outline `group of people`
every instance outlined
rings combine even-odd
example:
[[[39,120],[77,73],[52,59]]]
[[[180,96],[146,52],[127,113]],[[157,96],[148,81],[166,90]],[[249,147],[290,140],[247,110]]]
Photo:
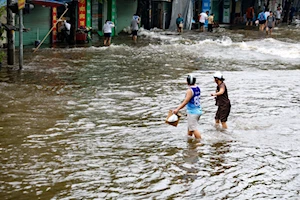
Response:
[[[214,15],[212,12],[209,16],[209,11],[205,11],[207,12],[203,12],[198,15],[198,20],[200,28],[200,32],[204,32],[205,28],[204,27],[207,20],[208,23],[208,32],[212,32],[213,30],[213,26],[215,22],[214,21]],[[179,13],[177,18],[176,20],[177,32],[182,33],[183,31],[184,23],[184,19],[182,17],[181,13]]]
[[[177,115],[179,111],[186,106],[187,113],[188,129],[188,135],[193,136],[197,139],[201,139],[201,135],[197,127],[200,118],[203,112],[200,103],[201,91],[200,87],[196,83],[196,77],[190,73],[187,77],[188,90],[187,89],[185,98],[181,104],[172,112]],[[230,101],[228,97],[228,93],[227,88],[224,82],[225,80],[221,72],[216,72],[213,76],[214,80],[217,85],[216,92],[210,94],[216,98],[216,104],[218,107],[215,117],[215,122],[216,126],[219,126],[221,122],[223,130],[228,128],[226,123],[231,109],[231,105]]]
[[[215,23],[214,20],[214,15],[212,12],[209,16],[209,11],[205,11],[207,12],[203,12],[198,15],[198,17],[200,28],[200,32],[204,32],[205,30],[204,25],[205,27],[206,19],[208,23],[208,32],[212,32],[213,30],[213,24]]]
[[[280,23],[281,20],[282,10],[281,4],[278,4],[276,11],[273,12],[269,10],[269,8],[265,6],[263,8],[258,15],[257,18],[255,17],[255,13],[254,8],[255,7],[251,6],[246,10],[246,26],[250,25],[251,26],[253,25],[253,21],[256,19],[259,20],[260,21],[267,20],[267,18],[271,12],[273,17],[274,15],[275,19],[276,25]],[[264,19],[261,15],[261,13],[264,13],[265,15]]]
[[[259,29],[260,31],[264,31],[265,30],[267,35],[271,35],[274,28],[276,26],[281,23],[282,15],[283,11],[282,10],[281,4],[278,4],[278,5],[275,11],[272,11],[265,5],[262,10],[258,13],[257,18],[255,18],[255,13],[253,5],[246,10],[246,26],[252,26],[254,20],[256,19],[255,23],[258,25],[259,25]],[[292,20],[293,16],[292,7],[291,10],[289,17],[290,17],[290,21]]]
[[[280,17],[281,13],[279,14],[275,15],[277,16],[275,17],[272,11],[266,10],[267,11],[262,11],[258,14],[258,18],[257,18],[259,26],[259,30],[262,31],[266,30],[266,34],[269,35],[267,34],[271,35],[273,30],[275,26],[275,24],[279,24],[281,18]],[[277,12],[279,13],[279,11]]]
[[[112,21],[108,20],[106,20],[102,30],[104,35],[104,46],[110,46],[111,42],[112,32],[112,28],[115,27],[114,23]],[[131,22],[130,27],[132,36],[132,40],[135,42],[137,41],[138,29],[139,31],[140,17],[136,14],[134,14],[132,19]]]

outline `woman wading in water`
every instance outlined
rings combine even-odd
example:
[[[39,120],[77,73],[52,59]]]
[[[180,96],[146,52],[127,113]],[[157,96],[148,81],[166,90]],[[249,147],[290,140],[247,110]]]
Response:
[[[211,96],[216,96],[216,104],[218,107],[218,109],[215,116],[215,120],[216,126],[219,126],[221,120],[222,128],[227,129],[227,125],[226,123],[230,112],[231,106],[228,96],[227,88],[224,82],[225,80],[222,75],[221,72],[216,72],[213,77],[214,77],[215,82],[217,85],[216,93],[212,93]]]

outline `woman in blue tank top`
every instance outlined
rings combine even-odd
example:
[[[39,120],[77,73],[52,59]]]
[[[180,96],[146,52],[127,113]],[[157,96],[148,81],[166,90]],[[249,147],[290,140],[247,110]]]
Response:
[[[189,87],[187,91],[186,92],[186,96],[184,100],[173,112],[174,114],[178,113],[180,109],[184,108],[186,105],[187,110],[188,126],[188,134],[189,136],[193,136],[198,139],[201,139],[201,135],[197,128],[199,119],[202,114],[202,108],[201,110],[200,100],[201,92],[200,87],[195,84],[196,82],[196,78],[192,75],[188,75],[187,79],[187,83]]]

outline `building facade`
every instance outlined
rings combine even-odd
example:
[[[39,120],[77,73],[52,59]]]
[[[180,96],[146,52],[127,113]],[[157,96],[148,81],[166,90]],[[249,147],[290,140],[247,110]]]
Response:
[[[85,0],[71,1],[57,0],[55,1],[66,3],[73,6],[68,6],[68,10],[65,14],[66,7],[58,4],[44,4],[39,2],[37,5],[33,1],[34,7],[29,14],[23,16],[23,25],[30,30],[23,33],[23,45],[34,45],[37,40],[43,40],[43,44],[49,44],[58,42],[57,36],[59,31],[58,22],[59,18],[63,15],[61,19],[70,22],[75,32],[81,28],[92,27],[92,33],[101,36],[103,35],[102,28],[106,20],[114,21],[115,25],[113,31],[113,35],[116,35],[124,30],[124,29],[129,27],[132,17],[136,13],[138,1],[134,0]],[[15,31],[15,45],[19,47],[19,33]],[[15,25],[18,26],[19,20],[17,15],[15,15]]]
[[[137,13],[141,18],[141,25],[146,29],[157,28],[164,29],[168,29],[178,13],[173,14],[176,0],[54,0],[52,1],[59,2],[76,4],[75,8],[68,10],[62,18],[67,21],[73,19],[73,27],[75,31],[81,27],[91,27],[93,34],[103,36],[102,29],[105,21],[108,20],[115,22],[115,26],[113,30],[113,35],[117,35],[124,30],[129,28],[133,14]],[[215,22],[222,24],[233,24],[244,19],[246,10],[250,6],[254,6],[256,14],[267,4],[271,10],[275,10],[280,3],[283,8],[287,0],[191,0],[186,2],[193,5],[192,20],[197,23],[199,14],[204,11],[209,11],[209,13],[214,13]],[[55,24],[66,9],[65,6],[35,4],[34,9],[28,14],[23,16],[24,21],[23,26],[31,30],[23,33],[24,45],[33,45],[36,40],[42,40],[46,36],[44,43],[49,44],[58,42],[57,38],[58,28]],[[294,0],[294,6],[299,7],[300,5],[299,0]],[[18,46],[18,31],[15,35],[16,46]],[[16,24],[18,27],[18,15],[16,15]],[[37,1],[43,0],[32,0],[32,2]],[[47,35],[51,29],[51,34]],[[177,12],[181,9],[176,9]]]

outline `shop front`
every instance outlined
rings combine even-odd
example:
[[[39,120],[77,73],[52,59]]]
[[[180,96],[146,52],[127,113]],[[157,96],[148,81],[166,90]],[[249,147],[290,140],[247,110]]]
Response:
[[[153,0],[152,4],[153,12],[153,16],[152,14],[153,19],[153,23],[152,26],[155,27],[159,28],[164,30],[169,28],[171,19],[172,9],[172,2],[169,0]]]
[[[30,11],[30,13],[23,16],[23,24],[25,28],[29,30],[30,31],[23,32],[23,45],[26,46],[31,45],[35,45],[36,41],[42,40],[47,34],[50,30],[51,29],[51,25],[49,19],[51,8],[49,7],[44,7],[41,5],[36,5],[33,7],[35,8]],[[15,30],[15,46],[19,47],[19,32]],[[51,42],[51,35],[45,38],[44,43],[45,44],[50,44]],[[19,27],[19,16],[15,14],[15,26]]]
[[[133,15],[136,13],[137,7],[137,1],[131,0],[109,0],[105,1],[93,0],[89,0],[87,1],[91,1],[91,12],[86,14],[91,16],[91,26],[93,30],[93,32],[97,33],[101,36],[103,35],[102,30],[102,28],[106,20],[108,20],[114,22],[115,26],[113,30],[113,35],[117,35],[125,29],[128,29],[129,26]]]

